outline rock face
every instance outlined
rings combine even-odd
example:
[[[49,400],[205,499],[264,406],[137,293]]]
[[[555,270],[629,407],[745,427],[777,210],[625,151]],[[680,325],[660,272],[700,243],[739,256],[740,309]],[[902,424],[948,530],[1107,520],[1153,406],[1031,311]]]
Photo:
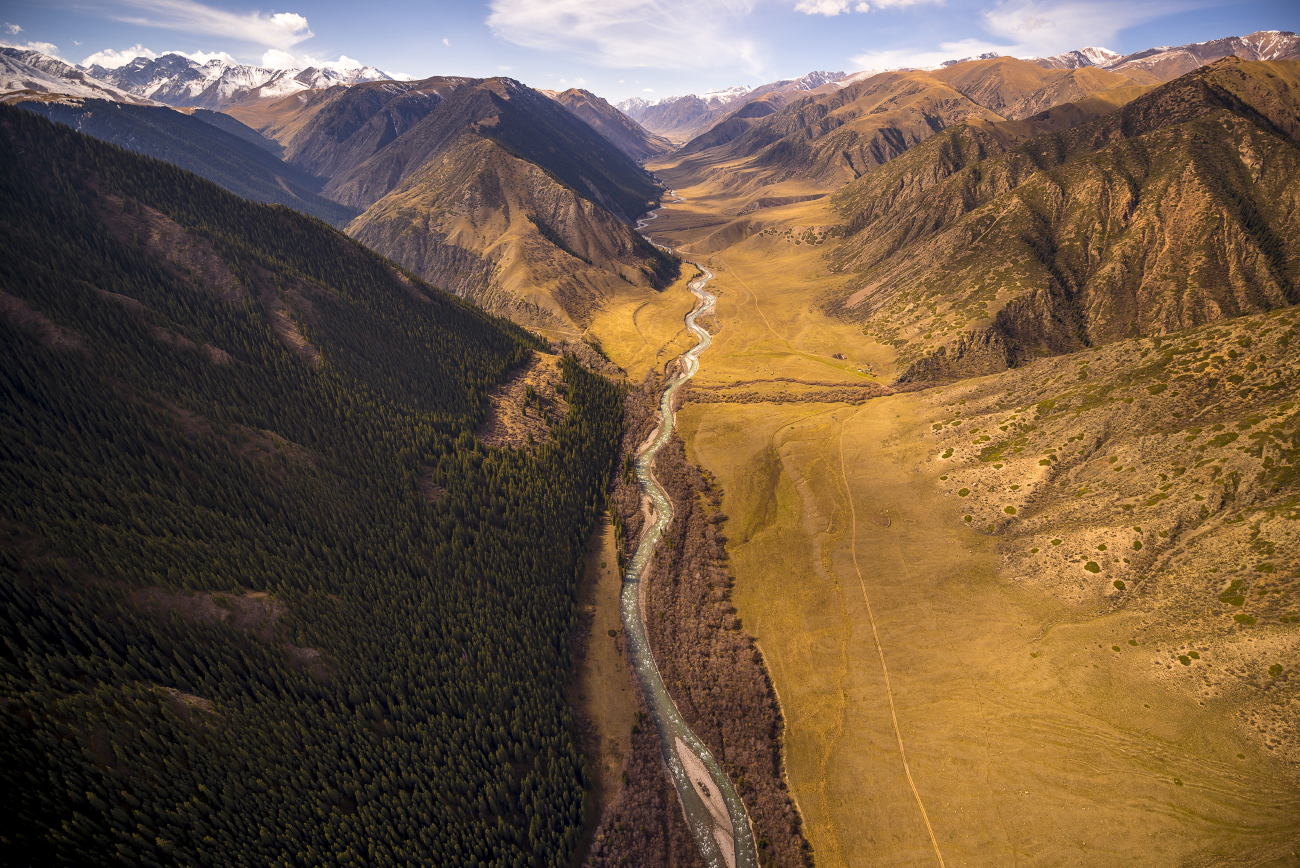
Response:
[[[847,221],[848,240],[833,254],[832,267],[854,275],[832,306],[848,317],[871,317],[881,338],[900,348],[905,380],[943,379],[998,371],[1034,358],[1141,335],[1161,335],[1211,321],[1295,303],[1300,272],[1300,150],[1294,137],[1300,129],[1300,63],[1251,63],[1228,58],[1148,93],[1107,117],[1065,132],[1041,135],[1020,143],[974,123],[947,131],[838,193],[835,202]]]

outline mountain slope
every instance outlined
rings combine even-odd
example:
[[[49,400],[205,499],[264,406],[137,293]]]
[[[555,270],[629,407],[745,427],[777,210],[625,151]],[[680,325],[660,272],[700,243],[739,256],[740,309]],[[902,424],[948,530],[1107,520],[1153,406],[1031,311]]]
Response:
[[[316,863],[449,864],[472,852],[496,864],[528,865],[538,852],[567,864],[577,840],[583,809],[583,771],[565,691],[583,550],[621,435],[620,395],[611,384],[564,361],[567,415],[550,425],[548,443],[533,450],[488,450],[472,436],[491,392],[536,346],[527,334],[408,276],[337,232],[290,211],[249,203],[172,166],[115,149],[26,113],[0,106],[0,395],[0,675],[0,838],[13,864],[142,865]]]
[[[468,128],[447,142],[415,172],[373,204],[348,227],[348,233],[420,274],[515,320],[551,327],[583,324],[607,298],[632,286],[648,289],[665,285],[676,273],[676,263],[645,242],[633,229],[538,166]]]
[[[578,117],[635,161],[640,161],[672,150],[676,146],[666,138],[650,133],[630,118],[604,100],[585,90],[576,88],[561,92],[542,91]]]
[[[138,106],[88,99],[75,106],[36,101],[23,101],[21,107],[69,126],[88,135],[173,164],[215,182],[235,194],[255,201],[285,205],[341,227],[359,212],[319,196],[324,181],[278,159],[267,151],[265,139],[261,145],[249,140],[257,134],[246,128],[243,137],[227,130],[239,122],[229,118],[213,123],[201,117],[185,115],[171,108]]]
[[[939,378],[1000,370],[1042,353],[1063,352],[1128,336],[1161,334],[1217,319],[1296,303],[1300,275],[1300,227],[1295,197],[1300,174],[1299,65],[1293,62],[1248,63],[1229,58],[1162,86],[1099,121],[1018,144],[970,124],[948,131],[835,195],[848,238],[832,256],[833,268],[855,273],[834,304],[846,315],[886,323],[880,337],[899,348],[906,379]]]
[[[740,197],[771,196],[771,186],[787,181],[802,191],[829,191],[890,160],[945,127],[970,118],[1001,119],[994,111],[984,108],[926,72],[894,72],[873,77],[828,94],[802,97],[775,113],[759,119],[733,140],[695,152],[695,142],[687,146],[667,177],[677,188],[708,178]],[[699,144],[708,145],[707,134]]]
[[[661,286],[675,273],[675,262],[642,241],[629,225],[659,196],[661,188],[631,158],[560,103],[509,78],[481,80],[437,77],[415,82],[376,82],[312,92],[276,101],[244,102],[228,111],[285,146],[285,159],[312,173],[330,177],[323,195],[348,206],[368,210],[349,226],[350,233],[424,277],[499,311],[541,327],[570,329],[616,291]]]
[[[66,95],[78,98],[99,98],[134,104],[157,105],[153,101],[130,94],[38,52],[4,47],[0,47],[0,94],[28,92],[34,95]]]

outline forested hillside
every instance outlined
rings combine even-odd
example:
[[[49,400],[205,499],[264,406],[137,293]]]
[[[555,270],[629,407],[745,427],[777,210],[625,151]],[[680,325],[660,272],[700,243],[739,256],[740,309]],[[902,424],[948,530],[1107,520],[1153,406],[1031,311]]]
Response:
[[[210,180],[238,195],[260,202],[287,205],[337,226],[343,226],[359,212],[318,195],[326,181],[284,162],[274,152],[282,149],[234,119],[214,112],[190,115],[168,108],[136,106],[89,98],[78,105],[38,101],[20,102],[21,107],[65,124],[81,132],[173,164]]]
[[[489,392],[535,348],[528,334],[434,289],[332,230],[284,208],[247,202],[175,167],[87,138],[26,112],[0,106],[0,672],[0,863],[16,865],[566,865],[579,830],[585,777],[564,692],[583,544],[600,504],[623,424],[618,390],[566,358],[563,371],[569,411],[536,450],[488,450],[473,437]]]

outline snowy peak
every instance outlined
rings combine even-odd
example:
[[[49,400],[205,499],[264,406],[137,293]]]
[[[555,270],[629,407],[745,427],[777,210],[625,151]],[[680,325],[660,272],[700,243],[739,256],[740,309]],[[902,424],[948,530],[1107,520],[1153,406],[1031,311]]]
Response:
[[[987,52],[979,55],[956,59],[946,60],[933,69],[947,68],[962,63],[973,61],[992,59],[999,57],[999,53],[995,52]]]
[[[789,86],[791,90],[810,91],[822,86],[842,80],[845,76],[844,72],[813,71],[791,82]]]
[[[1088,67],[1105,67],[1119,60],[1121,55],[1108,49],[1099,47],[1087,47],[1044,58],[1038,57],[1027,59],[1037,65],[1052,69],[1076,69]]]
[[[75,98],[92,98],[148,105],[159,105],[153,101],[124,91],[97,79],[61,61],[35,51],[0,47],[0,95],[9,95],[25,91],[36,94],[62,95]]]
[[[637,120],[637,115],[652,107],[673,105],[684,101],[697,100],[710,110],[724,107],[749,93],[753,88],[742,85],[732,87],[707,91],[697,94],[686,94],[663,97],[655,100],[649,100],[633,97],[616,104],[616,108]]]
[[[176,106],[218,108],[249,98],[271,99],[307,90],[382,80],[394,80],[395,76],[371,66],[342,69],[323,67],[277,69],[229,63],[215,59],[202,64],[181,55],[168,54],[155,59],[139,57],[120,67],[111,70],[96,66],[85,71],[123,90]]]

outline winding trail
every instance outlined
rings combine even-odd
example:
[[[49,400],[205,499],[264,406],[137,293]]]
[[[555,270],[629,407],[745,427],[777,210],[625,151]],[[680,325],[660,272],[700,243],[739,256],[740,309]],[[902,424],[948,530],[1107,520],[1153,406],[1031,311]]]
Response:
[[[856,510],[848,480],[844,451],[844,436],[846,425],[859,414],[855,412],[841,423],[839,442],[841,478],[849,505],[851,534],[850,545],[852,560],[867,611],[882,671],[894,730],[904,771],[930,839],[940,868],[946,867],[925,807],[914,782],[907,758],[895,708],[889,674],[874,615],[857,556],[856,533]]]
[[[686,327],[697,336],[697,345],[680,357],[680,372],[667,383],[660,401],[660,423],[636,458],[636,474],[644,496],[650,503],[652,520],[645,528],[623,577],[620,606],[630,656],[660,736],[661,748],[686,819],[709,868],[758,868],[757,850],[749,816],[732,783],[705,746],[686,724],[663,682],[652,653],[646,631],[642,583],[651,568],[655,547],[673,515],[672,503],[652,473],[654,458],[671,436],[675,422],[673,402],[676,391],[699,370],[699,356],[711,345],[711,336],[695,322],[699,316],[713,312],[716,299],[704,289],[714,274],[693,262],[703,273],[687,285],[698,301],[685,318]],[[657,215],[662,206],[638,221],[637,230],[642,232]]]

